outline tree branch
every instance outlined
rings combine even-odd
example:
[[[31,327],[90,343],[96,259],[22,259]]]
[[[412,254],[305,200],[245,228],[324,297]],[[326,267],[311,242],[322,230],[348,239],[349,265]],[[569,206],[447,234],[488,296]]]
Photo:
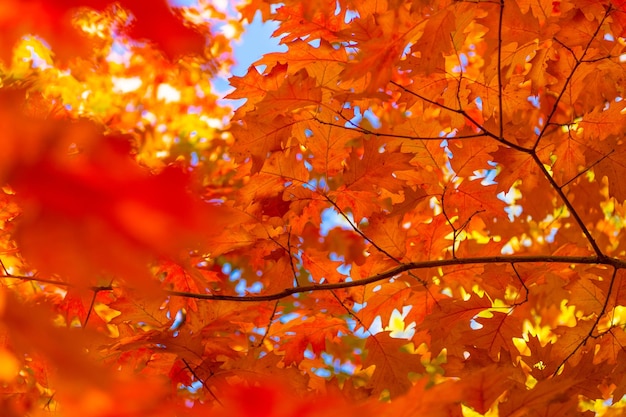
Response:
[[[500,0],[500,5],[498,27],[498,38],[497,59],[498,63],[497,68],[498,68],[497,75],[498,86],[499,124],[499,139],[504,141],[504,126],[503,103],[503,94],[502,71],[502,31],[503,27],[504,7],[504,0]]]
[[[555,38],[554,40],[561,45],[571,53],[575,61],[575,64],[567,78],[565,80],[562,88],[558,95],[549,115],[546,119],[544,125],[537,138],[532,150],[534,155],[538,146],[553,118],[558,108],[558,106],[570,84],[571,81],[578,68],[584,61],[585,56],[590,48],[591,44],[598,34],[606,19],[611,11],[611,7],[609,7],[606,13],[603,17],[598,26],[586,45],[580,58],[577,58],[573,50],[562,42]]]
[[[319,291],[326,291],[345,288],[352,288],[378,282],[395,276],[408,271],[448,266],[478,264],[495,264],[506,263],[510,264],[531,263],[594,264],[611,266],[617,269],[626,269],[626,261],[620,259],[603,256],[555,256],[543,255],[517,256],[513,255],[509,256],[500,256],[465,258],[458,258],[404,263],[387,271],[364,278],[346,282],[314,284],[288,288],[272,294],[250,295],[239,296],[235,295],[207,294],[168,290],[164,290],[164,294],[181,297],[205,300],[222,301],[251,302],[272,301],[288,297],[294,294]],[[31,281],[40,281],[38,277],[18,276],[10,275],[1,277]],[[113,290],[113,286],[104,286],[100,287],[89,287],[95,291],[108,291]],[[75,284],[59,281],[54,281],[55,285],[70,287],[76,286]]]
[[[361,133],[378,137],[384,137],[400,139],[433,141],[440,141],[447,138],[440,136],[431,136],[425,137],[419,136],[398,134],[379,132],[372,131],[356,124],[347,118],[340,113],[336,113],[341,117],[349,124],[353,127],[323,121],[315,117],[313,118],[317,123],[346,130],[356,131]],[[454,139],[469,139],[488,136],[486,133],[478,133],[474,134],[470,134],[466,135],[454,136]]]
[[[551,186],[559,196],[578,225],[588,241],[592,248],[599,258],[603,258],[605,256],[589,230],[580,216],[573,206],[573,205],[565,194],[545,167],[537,155],[533,152],[531,155],[535,163],[542,172],[544,176],[549,182]]]

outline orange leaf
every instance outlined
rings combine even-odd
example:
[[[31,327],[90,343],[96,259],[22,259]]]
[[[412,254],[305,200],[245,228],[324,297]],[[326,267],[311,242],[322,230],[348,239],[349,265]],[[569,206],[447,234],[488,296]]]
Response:
[[[368,338],[366,342],[367,356],[363,364],[364,367],[375,366],[374,372],[369,384],[373,388],[374,392],[378,393],[387,388],[393,397],[405,393],[412,386],[409,377],[409,372],[423,372],[424,370],[418,355],[412,354],[405,350],[408,343],[406,339],[400,339],[392,338],[388,332],[382,332]]]

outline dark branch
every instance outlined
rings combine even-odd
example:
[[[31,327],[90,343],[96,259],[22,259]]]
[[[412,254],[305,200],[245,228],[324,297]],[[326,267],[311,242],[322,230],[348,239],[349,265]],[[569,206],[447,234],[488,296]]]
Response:
[[[326,291],[345,288],[351,288],[365,285],[391,278],[405,272],[416,270],[459,265],[482,264],[494,264],[507,263],[511,264],[530,263],[594,264],[611,266],[617,269],[626,269],[626,261],[605,256],[555,256],[543,255],[521,256],[504,256],[465,258],[460,258],[424,261],[404,263],[385,272],[364,278],[346,282],[314,284],[289,288],[276,293],[261,295],[249,295],[241,296],[233,295],[205,294],[168,290],[163,290],[166,295],[206,300],[223,301],[250,302],[272,301],[284,298],[295,294],[318,291]],[[0,278],[8,278],[32,281],[38,281],[38,277],[18,276],[9,275]],[[91,287],[92,290],[105,291],[113,290],[113,286],[105,286],[101,287]],[[55,281],[55,285],[71,287],[76,285],[65,282]]]
[[[609,8],[598,25],[596,30],[587,43],[580,58],[577,58],[573,50],[562,42],[555,38],[554,40],[568,50],[575,60],[575,64],[567,78],[566,78],[562,88],[546,120],[542,129],[538,135],[532,150],[534,154],[539,144],[552,120],[565,93],[568,88],[573,77],[580,65],[585,62],[584,59],[589,50],[591,44],[598,34],[610,12],[612,8]]]

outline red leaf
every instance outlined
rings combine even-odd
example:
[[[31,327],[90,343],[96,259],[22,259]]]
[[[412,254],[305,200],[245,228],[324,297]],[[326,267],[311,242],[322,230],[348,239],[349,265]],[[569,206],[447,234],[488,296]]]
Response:
[[[79,36],[79,30],[71,26],[72,17],[80,7],[87,7],[102,11],[108,6],[114,4],[115,0],[63,0],[59,1],[31,0],[22,1],[10,0],[0,10],[0,30],[3,34],[3,43],[13,46],[20,37],[29,34],[35,34],[43,37],[51,45],[54,52],[62,58],[70,58],[90,52],[91,42],[84,36]],[[166,0],[147,2],[139,0],[116,0],[120,4],[134,15],[136,21],[123,31],[132,37],[139,40],[144,39],[154,42],[163,52],[171,58],[190,53],[202,55],[205,44],[204,36],[184,24],[180,18],[173,15],[179,13],[170,8]],[[6,62],[10,60],[10,48],[5,47],[0,58]]]
[[[191,385],[192,381],[190,374],[185,363],[178,359],[172,366],[172,367],[168,375],[174,385],[180,383],[187,386]]]
[[[21,249],[39,270],[46,273],[58,273],[81,281],[105,272],[139,278],[145,275],[147,262],[157,256],[176,257],[181,249],[197,245],[208,236],[215,235],[213,223],[220,209],[201,202],[187,192],[188,176],[175,167],[169,167],[157,174],[152,174],[135,163],[128,153],[129,147],[124,137],[82,137],[87,146],[84,152],[74,155],[48,153],[32,164],[17,167],[10,181],[22,204],[24,211],[16,236]]]

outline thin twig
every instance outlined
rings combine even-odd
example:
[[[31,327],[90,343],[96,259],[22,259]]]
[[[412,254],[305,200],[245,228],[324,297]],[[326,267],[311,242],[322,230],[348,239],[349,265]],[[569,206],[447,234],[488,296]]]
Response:
[[[93,293],[88,311],[83,324],[82,325],[83,330],[86,326],[88,322],[95,303],[96,297],[99,291],[100,290],[94,290]]]
[[[503,100],[503,93],[502,70],[502,32],[503,26],[504,4],[504,0],[500,0],[500,6],[498,28],[498,37],[497,60],[497,71],[498,91],[499,120],[499,139],[502,140],[504,139],[504,123]]]
[[[3,271],[5,276],[6,276],[10,275],[2,260],[0,258],[0,265]]]
[[[595,320],[591,328],[588,333],[578,344],[570,354],[562,360],[560,364],[556,368],[553,374],[555,377],[559,372],[560,370],[567,362],[582,346],[586,344],[589,339],[593,337],[593,332],[596,330],[599,323],[606,311],[613,288],[616,279],[618,268],[614,268],[612,276],[610,280],[609,287],[601,311],[597,315]]]
[[[445,205],[445,196],[447,189],[447,184],[444,188],[443,192],[441,195],[441,207],[442,213],[446,221],[451,228],[453,232],[452,253],[452,258],[456,258],[455,246],[456,240],[456,233],[457,231],[451,220],[447,214],[446,212]]]
[[[378,245],[370,238],[363,233],[360,229],[347,215],[331,198],[324,194],[323,195],[326,199],[337,211],[348,223],[355,232],[368,242],[377,250],[396,262],[399,263],[401,262],[394,256]]]
[[[223,407],[224,406],[223,404],[213,392],[203,379],[199,377],[186,360],[187,359],[181,358],[181,360],[196,380],[200,381],[203,386],[212,397],[215,401]]]
[[[614,151],[614,148],[613,150],[596,161],[589,166],[587,167],[572,178],[560,186],[560,188],[564,188],[565,187],[572,182],[582,175],[583,175],[596,165],[598,164],[611,155]]]
[[[355,124],[349,120],[347,122],[353,125],[353,127],[349,127],[342,125],[324,121],[314,118],[314,120],[320,124],[340,128],[346,130],[357,131],[364,134],[379,137],[385,137],[399,139],[434,141],[440,141],[446,139],[446,137],[438,136],[431,136],[425,137],[419,136],[398,134],[379,132],[372,131]],[[474,134],[470,134],[466,135],[454,136],[453,139],[461,140],[462,139],[469,139],[488,136],[486,133],[478,133]]]
[[[263,345],[264,341],[269,333],[275,316],[276,314],[277,308],[280,300],[276,300],[274,304],[273,310],[268,321],[267,327],[265,332],[262,336],[260,340],[256,345],[255,347],[259,347]]]
[[[348,308],[342,300],[341,301],[335,292],[336,291],[330,291],[333,296],[346,311],[364,330],[366,332],[370,334],[371,335],[373,335],[356,314],[349,308]]]
[[[531,155],[535,163],[539,168],[552,187],[566,206],[571,215],[579,226],[582,232],[598,257],[605,257],[605,256],[589,230],[580,216],[573,206],[573,205],[564,192],[558,185],[543,164],[537,155],[534,153]]]
[[[510,263],[520,283],[524,289],[525,291],[525,299],[519,303],[515,303],[511,306],[513,307],[521,305],[527,302],[528,300],[529,291],[525,283],[522,279],[517,269],[516,268],[514,263]]]
[[[515,143],[509,141],[504,138],[497,135],[487,129],[462,109],[456,109],[429,99],[393,81],[391,83],[406,92],[426,102],[445,110],[455,113],[460,114],[470,122],[480,129],[483,133],[483,136],[487,136],[501,143],[514,149],[527,154],[531,154],[534,150],[525,148]],[[448,138],[453,140],[454,138]]]
[[[371,244],[380,252],[387,256],[390,259],[399,264],[403,263],[397,258],[378,245],[370,238],[364,233],[360,229],[347,215],[337,204],[326,195],[324,193],[324,196],[335,208],[342,217],[347,221],[354,231]],[[427,282],[418,277],[411,273],[409,273],[412,277],[416,279],[419,283],[425,287],[428,287]]]
[[[581,57],[577,58],[573,50],[556,38],[554,40],[561,45],[571,53],[575,61],[575,63],[570,73],[566,79],[561,90],[558,95],[548,116],[545,120],[544,125],[538,136],[532,149],[534,155],[535,153],[540,141],[544,137],[546,130],[556,113],[558,106],[570,84],[573,77],[579,67],[584,61],[583,61],[590,48],[591,44],[598,34],[609,14],[612,9],[610,5],[606,13],[598,25],[594,33],[590,38],[582,53]]]

